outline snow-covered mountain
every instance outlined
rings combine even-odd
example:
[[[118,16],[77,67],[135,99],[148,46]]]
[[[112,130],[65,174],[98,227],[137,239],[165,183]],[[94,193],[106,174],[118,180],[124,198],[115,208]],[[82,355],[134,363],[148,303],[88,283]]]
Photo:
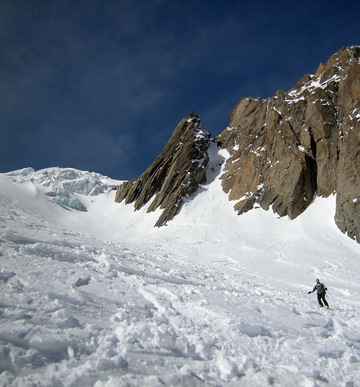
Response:
[[[114,187],[121,183],[87,172],[56,168],[36,172],[28,169],[0,175],[0,319],[0,386],[212,386],[356,386],[360,384],[360,245],[340,232],[334,221],[335,197],[316,197],[312,205],[293,221],[258,207],[238,217],[222,188],[220,177],[223,173],[228,153],[211,143],[208,152],[209,160],[206,168],[207,182],[183,202],[181,212],[165,227],[153,228],[162,210],[147,213],[146,205],[135,211],[133,205],[115,202]],[[330,310],[318,308],[315,294],[307,295],[314,285],[317,277],[327,284]]]
[[[95,196],[108,191],[112,189],[116,189],[121,182],[109,178],[93,172],[82,171],[72,168],[47,168],[36,172],[32,167],[22,169],[7,173],[3,176],[8,176],[9,180],[16,183],[27,183],[33,190],[36,195],[44,194],[51,198],[51,202],[64,206],[66,208],[81,211],[87,211],[86,205],[81,200],[80,195]]]

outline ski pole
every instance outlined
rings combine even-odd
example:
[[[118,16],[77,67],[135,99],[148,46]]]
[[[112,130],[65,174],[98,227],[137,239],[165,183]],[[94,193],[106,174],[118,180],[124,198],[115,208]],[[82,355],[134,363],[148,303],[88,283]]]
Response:
[[[337,303],[335,299],[332,295],[332,294],[329,293],[329,291],[327,291],[327,294],[330,295],[331,299],[333,300],[336,305],[337,305]]]

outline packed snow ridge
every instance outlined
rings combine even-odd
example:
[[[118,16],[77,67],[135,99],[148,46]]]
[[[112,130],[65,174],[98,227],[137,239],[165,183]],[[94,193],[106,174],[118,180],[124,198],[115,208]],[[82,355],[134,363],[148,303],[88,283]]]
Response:
[[[258,208],[238,217],[220,186],[221,165],[227,155],[213,144],[209,149],[208,183],[187,200],[179,214],[165,228],[152,228],[160,213],[146,213],[146,206],[135,213],[132,206],[114,202],[115,192],[110,188],[118,183],[95,174],[69,169],[54,169],[35,172],[29,169],[0,175],[0,292],[0,386],[7,386],[237,386],[360,386],[360,246],[340,232],[334,223],[335,198],[317,198],[307,210],[293,221]],[[65,189],[80,200],[88,211],[78,211],[54,204],[46,193],[56,188]],[[318,277],[328,286],[329,311],[318,308],[315,295],[306,294],[314,285]]]

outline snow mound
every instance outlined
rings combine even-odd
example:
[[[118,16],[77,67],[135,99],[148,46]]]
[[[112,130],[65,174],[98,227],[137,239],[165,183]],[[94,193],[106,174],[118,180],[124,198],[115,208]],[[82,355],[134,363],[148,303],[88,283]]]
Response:
[[[100,174],[71,168],[62,168],[56,167],[48,168],[37,171],[30,167],[2,174],[11,181],[18,184],[31,183],[39,190],[44,192],[51,202],[58,204],[66,208],[81,211],[87,211],[87,208],[81,199],[79,195],[94,196],[116,189],[120,182],[109,178]]]

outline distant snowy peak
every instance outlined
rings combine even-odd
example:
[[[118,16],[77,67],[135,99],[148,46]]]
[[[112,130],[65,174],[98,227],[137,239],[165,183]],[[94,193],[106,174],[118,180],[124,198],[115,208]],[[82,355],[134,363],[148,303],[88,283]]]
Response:
[[[8,178],[12,182],[19,184],[29,183],[34,185],[48,196],[50,201],[70,209],[81,211],[87,211],[85,204],[81,201],[81,195],[94,196],[116,189],[121,182],[102,175],[98,173],[83,171],[72,168],[62,168],[56,167],[48,168],[37,171],[30,167],[2,174]]]

